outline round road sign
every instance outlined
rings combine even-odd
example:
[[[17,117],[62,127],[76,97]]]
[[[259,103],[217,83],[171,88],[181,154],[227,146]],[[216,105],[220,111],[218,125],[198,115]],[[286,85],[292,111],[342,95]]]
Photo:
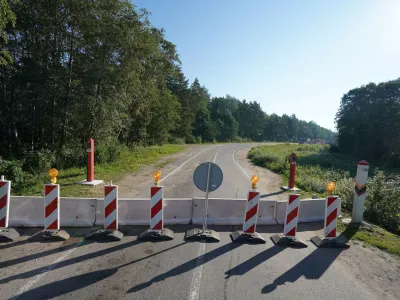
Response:
[[[193,176],[193,180],[195,184],[198,189],[204,192],[206,192],[207,186],[207,181],[208,169],[210,165],[209,193],[218,189],[222,183],[223,179],[223,174],[221,169],[217,164],[210,162],[206,162],[201,164],[196,168],[196,169]]]

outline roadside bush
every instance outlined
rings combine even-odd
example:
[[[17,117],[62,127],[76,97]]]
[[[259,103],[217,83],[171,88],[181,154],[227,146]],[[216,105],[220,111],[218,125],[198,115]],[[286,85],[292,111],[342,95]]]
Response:
[[[27,176],[26,175],[23,171],[22,168],[22,162],[20,161],[10,161],[4,160],[0,158],[0,175],[4,175],[6,179],[12,181],[12,186],[13,190],[16,190],[20,189],[24,181]]]
[[[400,218],[399,214],[400,210],[400,187],[392,182],[395,180],[389,178],[381,171],[376,171],[374,177],[369,182],[367,189],[367,195],[365,217],[369,220],[384,227],[390,231],[396,233],[400,233]],[[395,179],[398,183],[399,178]]]
[[[171,144],[177,144],[181,145],[185,144],[185,140],[184,138],[180,138],[172,136],[170,136],[168,140],[168,143]]]
[[[110,140],[104,143],[101,143],[95,146],[95,157],[96,163],[111,163],[116,161],[119,157],[121,153],[121,146],[117,141],[113,140]]]
[[[85,165],[86,163],[86,152],[84,149],[80,148],[62,148],[56,155],[55,163],[55,167],[59,169],[63,169],[71,167],[81,167]]]
[[[49,150],[42,150],[38,151],[31,151],[24,154],[24,158],[22,168],[22,170],[28,172],[32,174],[36,174],[44,172],[47,172],[55,163],[55,153]]]

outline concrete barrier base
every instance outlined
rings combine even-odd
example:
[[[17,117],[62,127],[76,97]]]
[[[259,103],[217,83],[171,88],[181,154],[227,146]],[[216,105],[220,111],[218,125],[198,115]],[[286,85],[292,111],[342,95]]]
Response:
[[[232,233],[231,232],[230,236],[233,242],[246,243],[255,243],[253,244],[260,243],[266,243],[266,240],[258,233],[257,232],[253,233],[246,233],[242,231],[237,231]]]
[[[0,229],[0,242],[9,242],[13,241],[21,235],[14,229],[12,228],[6,228],[4,229]]]
[[[340,237],[340,236],[334,239],[323,239],[325,238],[318,236],[314,236],[316,237],[311,238],[311,240],[317,247],[326,248],[347,248],[351,247],[347,244],[347,239],[343,237]]]
[[[195,229],[191,229],[186,232],[185,239],[191,241],[198,241],[215,242],[219,242],[220,240],[219,233],[213,230],[207,230],[203,231],[202,229],[196,228]]]
[[[172,240],[174,237],[174,233],[172,230],[165,228],[161,229],[163,230],[157,231],[147,230],[139,235],[138,240],[141,241],[151,241],[158,240],[163,241]]]
[[[109,230],[101,229],[97,229],[89,234],[89,235],[85,237],[86,240],[103,241],[119,241],[122,239],[123,235],[124,234],[117,230]]]
[[[306,243],[299,239],[295,237],[287,237],[282,234],[276,234],[272,236],[271,235],[271,239],[275,245],[285,247],[301,248],[305,248],[309,246]]]
[[[63,230],[58,230],[60,231],[42,231],[35,234],[29,238],[29,241],[64,241],[69,239],[71,237],[70,236],[67,232]]]

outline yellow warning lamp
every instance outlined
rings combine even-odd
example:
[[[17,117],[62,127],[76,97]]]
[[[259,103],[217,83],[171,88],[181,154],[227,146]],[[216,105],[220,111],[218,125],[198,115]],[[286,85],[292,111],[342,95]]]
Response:
[[[161,173],[161,172],[157,170],[157,172],[156,170],[153,174],[153,177],[155,181],[156,186],[157,185],[160,183]]]
[[[251,178],[252,187],[253,189],[257,187],[256,186],[259,180],[259,177],[257,175],[253,175]]]
[[[54,184],[56,184],[57,180],[58,172],[58,170],[54,168],[53,168],[51,169],[50,169],[48,173],[51,179],[51,182]]]
[[[332,195],[332,194],[336,187],[335,183],[332,181],[328,183],[327,187],[328,193],[328,195]]]

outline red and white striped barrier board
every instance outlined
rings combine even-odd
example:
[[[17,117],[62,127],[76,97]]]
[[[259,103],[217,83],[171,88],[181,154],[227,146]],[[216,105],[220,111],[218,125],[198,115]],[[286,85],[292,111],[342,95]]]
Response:
[[[339,203],[340,205],[340,199],[336,196],[328,196],[326,200],[325,213],[325,217],[324,238],[327,239],[332,239],[336,238],[337,222]]]
[[[300,195],[298,194],[291,194],[289,196],[286,214],[284,229],[284,236],[289,237],[293,237],[293,239],[296,235],[299,211],[300,201]]]
[[[246,206],[245,221],[244,219],[243,232],[246,233],[255,233],[258,214],[258,209],[260,198],[260,193],[256,190],[250,190],[248,194],[248,201]]]
[[[118,230],[118,186],[114,185],[106,185],[104,188],[104,229],[107,230]]]
[[[46,184],[45,187],[44,206],[45,210],[44,229],[48,231],[58,231],[60,228],[60,206],[59,208],[60,200],[59,196],[60,194],[59,184]]]
[[[9,212],[10,199],[10,195],[11,183],[12,182],[4,180],[0,180],[0,229],[9,227],[8,226]]]
[[[161,186],[153,186],[151,187],[150,212],[150,230],[155,231],[161,231],[163,228],[163,187]]]

